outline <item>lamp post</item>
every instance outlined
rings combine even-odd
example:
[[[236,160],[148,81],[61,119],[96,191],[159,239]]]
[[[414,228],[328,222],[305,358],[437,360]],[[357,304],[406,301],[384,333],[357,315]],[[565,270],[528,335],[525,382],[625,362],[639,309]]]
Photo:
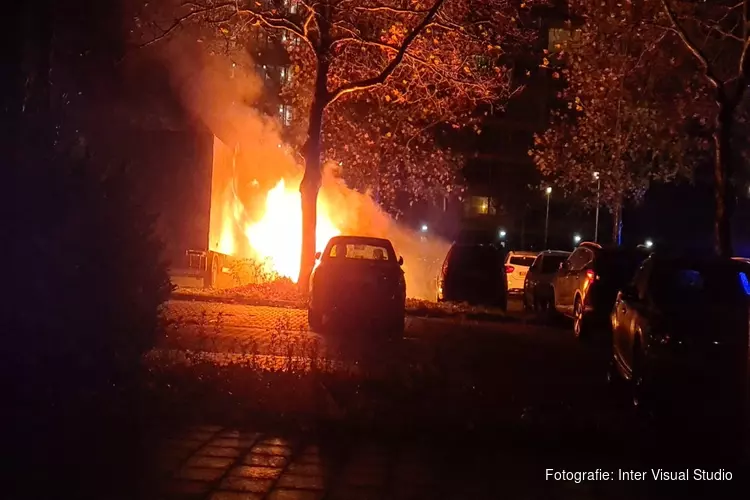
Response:
[[[547,249],[548,235],[549,216],[550,202],[550,198],[552,190],[552,187],[547,187],[545,191],[547,197],[546,214],[545,222],[544,241],[544,248]]]
[[[599,220],[600,198],[600,175],[598,171],[593,174],[595,179],[597,182],[597,194],[596,207],[595,224],[594,241],[598,243],[598,232]]]

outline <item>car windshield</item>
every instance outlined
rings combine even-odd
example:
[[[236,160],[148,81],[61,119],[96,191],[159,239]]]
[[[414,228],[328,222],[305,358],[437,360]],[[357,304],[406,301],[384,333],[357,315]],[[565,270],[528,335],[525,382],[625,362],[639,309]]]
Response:
[[[350,243],[337,243],[332,246],[329,253],[329,257],[337,259],[344,258],[354,260],[361,260],[387,262],[395,259],[393,252],[383,245]]]
[[[559,268],[560,264],[567,259],[567,255],[547,255],[542,258],[541,272],[546,274],[556,272]]]
[[[509,264],[516,266],[531,267],[535,261],[536,257],[532,256],[511,256],[509,260]]]
[[[670,305],[683,307],[688,304],[691,308],[697,305],[721,305],[736,304],[742,301],[747,301],[750,296],[750,278],[747,271],[738,270],[735,266],[727,266],[720,264],[705,263],[693,265],[682,265],[670,264],[656,266],[652,274],[650,287],[653,299],[658,305]]]
[[[477,270],[482,271],[496,267],[499,259],[499,251],[492,246],[477,246],[455,247],[451,252],[449,262],[449,266],[455,270],[461,272]]]

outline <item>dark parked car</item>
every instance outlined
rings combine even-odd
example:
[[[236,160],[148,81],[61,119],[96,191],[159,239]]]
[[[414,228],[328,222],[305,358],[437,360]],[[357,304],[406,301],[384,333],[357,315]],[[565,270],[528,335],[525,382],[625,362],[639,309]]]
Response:
[[[674,397],[685,396],[701,402],[696,406],[720,408],[740,394],[746,370],[750,324],[750,265],[731,259],[666,258],[655,255],[646,260],[630,284],[619,293],[611,314],[613,344],[612,375],[632,381],[633,401],[638,404],[670,401],[665,407],[676,407]],[[724,406],[722,412],[729,418],[732,412]]]
[[[507,285],[503,252],[493,245],[471,244],[457,244],[452,246],[446,257],[438,278],[437,301],[466,302],[473,304],[489,305],[506,309],[507,305]]]
[[[386,239],[355,236],[338,236],[331,239],[323,252],[316,255],[317,262],[311,276],[308,309],[308,321],[313,330],[320,331],[337,320],[347,317],[366,321],[370,324],[381,323],[390,334],[403,335],[405,314],[405,277],[402,269],[403,257],[397,257],[390,241]]]
[[[525,309],[532,309],[536,311],[549,309],[552,305],[554,301],[552,282],[562,263],[570,256],[571,252],[547,250],[542,252],[537,256],[525,277],[524,287],[523,304]]]
[[[579,337],[587,337],[590,332],[598,327],[608,327],[610,313],[618,292],[624,286],[630,282],[635,272],[651,252],[645,249],[632,249],[620,247],[603,247],[595,243],[585,242],[580,244],[562,265],[553,280],[554,302],[555,308],[559,313],[573,318],[574,333]]]

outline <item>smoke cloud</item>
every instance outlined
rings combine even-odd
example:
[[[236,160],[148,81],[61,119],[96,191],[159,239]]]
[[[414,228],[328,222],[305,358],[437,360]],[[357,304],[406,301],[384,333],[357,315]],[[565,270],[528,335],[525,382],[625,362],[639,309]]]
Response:
[[[247,54],[228,56],[214,52],[202,43],[182,37],[173,39],[162,47],[160,56],[169,71],[171,84],[186,109],[203,123],[227,147],[215,149],[212,195],[212,231],[223,235],[212,234],[210,244],[212,248],[242,257],[254,258],[251,243],[247,242],[245,227],[263,218],[267,192],[282,179],[294,190],[299,186],[303,169],[299,160],[283,142],[279,121],[259,111],[267,98],[263,82],[256,72],[252,59]],[[408,297],[435,300],[437,273],[449,247],[448,242],[413,231],[400,225],[383,211],[368,195],[350,189],[337,176],[335,158],[326,163],[319,202],[327,207],[326,213],[341,233],[389,238],[397,252],[404,257]],[[298,230],[290,227],[278,231]]]

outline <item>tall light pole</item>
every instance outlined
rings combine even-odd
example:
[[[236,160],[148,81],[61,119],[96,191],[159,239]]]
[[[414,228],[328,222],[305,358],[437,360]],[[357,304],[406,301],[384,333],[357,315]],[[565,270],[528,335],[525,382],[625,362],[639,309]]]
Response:
[[[600,198],[600,175],[598,171],[593,174],[595,179],[597,182],[597,194],[596,207],[595,224],[594,241],[598,243],[598,232],[599,220]]]
[[[550,198],[552,190],[552,187],[547,187],[545,191],[547,197],[546,216],[545,222],[544,243],[544,249],[547,249],[548,235],[549,216],[550,202]]]

